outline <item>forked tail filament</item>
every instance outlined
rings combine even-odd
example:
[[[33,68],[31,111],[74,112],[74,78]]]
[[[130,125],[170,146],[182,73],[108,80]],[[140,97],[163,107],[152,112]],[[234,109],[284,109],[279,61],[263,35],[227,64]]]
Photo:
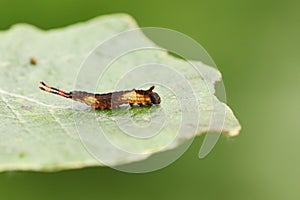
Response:
[[[72,93],[70,92],[66,92],[62,90],[56,88],[48,85],[42,81],[40,82],[41,86],[39,86],[40,89],[46,92],[54,94],[67,98],[72,98]]]

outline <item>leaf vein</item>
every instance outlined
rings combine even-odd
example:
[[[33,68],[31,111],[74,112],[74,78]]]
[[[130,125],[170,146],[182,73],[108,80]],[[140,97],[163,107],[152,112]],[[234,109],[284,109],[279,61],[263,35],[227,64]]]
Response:
[[[27,124],[25,120],[22,117],[20,113],[13,109],[14,108],[10,105],[8,100],[2,96],[0,96],[1,98],[8,108],[12,113],[15,117],[15,119],[17,119],[21,124],[24,128],[24,130],[28,133],[30,133],[30,131],[26,125]]]
[[[49,105],[44,103],[28,97],[21,95],[13,93],[8,92],[4,90],[0,89],[0,93],[10,96],[22,99],[38,104],[38,105],[50,108],[57,109],[71,109],[68,107],[59,106]]]

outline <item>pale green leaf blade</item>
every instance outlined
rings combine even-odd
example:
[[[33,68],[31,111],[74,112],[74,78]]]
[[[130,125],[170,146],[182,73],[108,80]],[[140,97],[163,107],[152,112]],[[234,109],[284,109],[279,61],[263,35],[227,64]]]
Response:
[[[151,57],[162,63],[171,65],[187,77],[190,82],[198,87],[197,99],[199,100],[201,119],[197,132],[191,132],[187,129],[186,134],[180,135],[166,148],[161,148],[165,143],[175,137],[178,119],[180,120],[176,110],[176,102],[171,94],[159,87],[155,89],[163,98],[162,106],[149,108],[122,108],[116,111],[100,111],[86,110],[80,111],[73,109],[71,101],[52,95],[41,92],[38,88],[39,80],[46,80],[50,83],[67,90],[72,90],[75,81],[81,64],[91,50],[95,48],[98,44],[114,35],[138,27],[133,19],[126,15],[121,14],[101,17],[87,22],[60,29],[45,31],[40,30],[32,26],[23,24],[14,26],[8,31],[0,33],[0,148],[0,171],[11,170],[22,170],[51,171],[99,165],[98,161],[84,148],[77,131],[75,118],[82,119],[83,127],[89,124],[88,119],[96,117],[97,123],[105,129],[106,136],[117,144],[130,151],[142,153],[135,156],[126,156],[113,151],[107,153],[108,161],[114,166],[144,159],[157,152],[172,149],[195,136],[208,131],[221,131],[231,136],[237,135],[240,129],[240,125],[229,107],[219,101],[215,96],[211,95],[215,82],[221,79],[220,73],[216,70],[199,62],[191,61],[201,69],[203,80],[207,80],[208,86],[207,88],[192,71],[186,71],[187,62],[170,56],[164,52],[138,52],[116,62],[108,72],[115,75],[108,75],[102,80],[104,84],[99,88],[99,92],[111,91],[113,82],[123,70],[146,60]],[[131,118],[142,123],[150,119],[159,120],[161,108],[166,108],[167,114],[171,116],[168,120],[169,124],[158,137],[143,141],[132,139],[115,128],[115,120]],[[209,126],[212,113],[216,106],[226,111],[225,121],[221,128],[217,121],[215,126]],[[29,60],[32,55],[37,59],[37,65],[30,65]],[[216,119],[222,118],[222,113],[215,112]]]

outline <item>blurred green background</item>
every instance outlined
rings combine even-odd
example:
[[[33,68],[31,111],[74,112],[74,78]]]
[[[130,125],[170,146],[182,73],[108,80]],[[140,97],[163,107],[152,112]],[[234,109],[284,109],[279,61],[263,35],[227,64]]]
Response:
[[[210,54],[222,73],[227,93],[227,101],[241,122],[242,130],[240,136],[232,139],[222,136],[211,153],[203,160],[198,160],[198,152],[204,136],[197,138],[189,150],[178,160],[164,169],[149,174],[127,174],[108,168],[90,168],[52,173],[16,172],[0,173],[0,199],[140,199],[228,199],[232,200],[249,199],[300,199],[300,122],[300,95],[299,91],[300,65],[300,1],[284,0],[229,0],[225,1],[207,0],[164,1],[158,0],[145,1],[137,0],[132,1],[92,0],[56,0],[42,1],[38,0],[16,1],[0,0],[0,29],[5,30],[15,23],[26,22],[44,29],[56,28],[82,21],[104,14],[124,12],[133,16],[141,27],[153,26],[170,28],[181,32],[197,40]]]

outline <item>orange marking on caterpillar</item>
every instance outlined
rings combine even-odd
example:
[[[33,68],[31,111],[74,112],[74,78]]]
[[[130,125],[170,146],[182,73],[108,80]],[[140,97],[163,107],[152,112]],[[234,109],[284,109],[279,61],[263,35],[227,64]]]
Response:
[[[130,90],[113,92],[109,93],[101,94],[95,94],[82,91],[76,91],[66,92],[46,84],[41,81],[39,88],[44,91],[50,93],[55,94],[67,98],[84,103],[90,106],[94,109],[101,109],[99,110],[107,109],[111,109],[116,108],[123,104],[128,104],[132,107],[134,104],[143,105],[153,105],[160,104],[161,100],[159,95],[152,90],[156,87],[152,86],[147,90],[138,90],[134,89]]]

